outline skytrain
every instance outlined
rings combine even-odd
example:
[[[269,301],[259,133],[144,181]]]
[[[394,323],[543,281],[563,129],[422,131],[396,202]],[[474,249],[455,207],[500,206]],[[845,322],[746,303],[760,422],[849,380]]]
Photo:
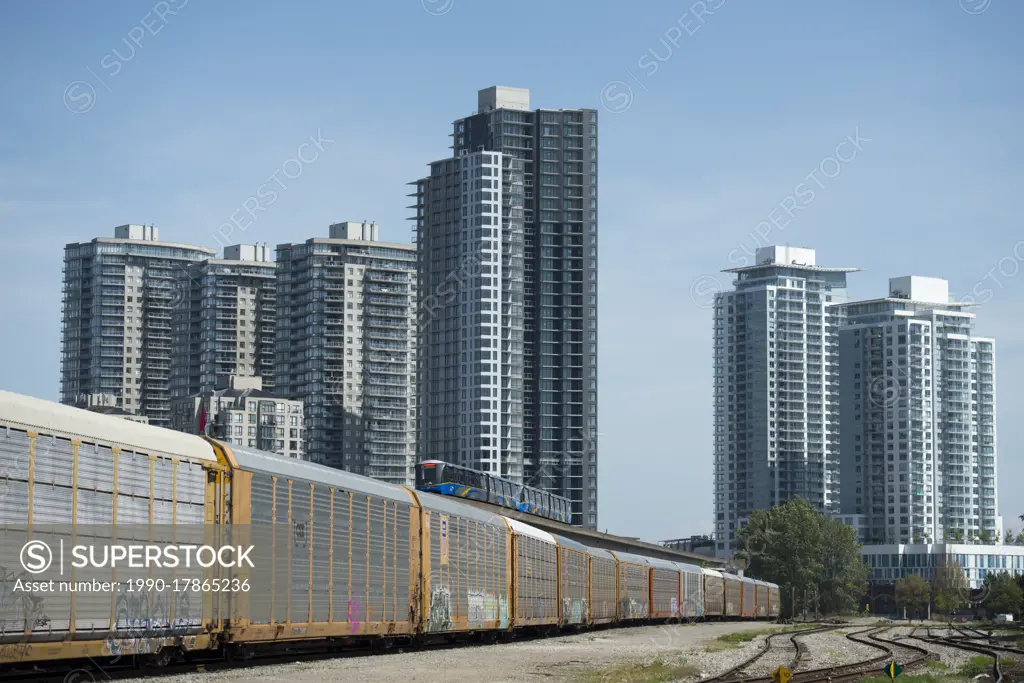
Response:
[[[437,460],[430,460],[418,464],[416,468],[416,490],[483,501],[504,507],[569,524],[571,520],[570,499],[542,490],[513,482],[495,475]]]

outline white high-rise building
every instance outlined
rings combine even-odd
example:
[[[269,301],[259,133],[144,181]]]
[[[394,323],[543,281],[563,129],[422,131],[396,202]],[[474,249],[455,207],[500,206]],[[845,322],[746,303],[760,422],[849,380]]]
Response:
[[[330,226],[330,237],[277,246],[276,395],[303,401],[308,460],[401,485],[414,485],[416,406],[416,248],[412,245],[378,241],[377,223],[343,222]]]
[[[523,478],[523,383],[524,283],[522,206],[523,190],[523,161],[494,152],[475,152],[431,164],[431,175],[416,182],[417,212],[416,223],[421,299],[418,320],[420,351],[418,375],[420,410],[419,458],[445,460],[521,482]]]
[[[863,542],[870,544],[935,543],[977,540],[1001,543],[1002,523],[997,513],[994,339],[975,336],[972,331],[974,317],[967,305],[950,301],[947,280],[910,276],[890,279],[888,297],[844,304],[845,327],[840,332],[842,495],[842,514],[857,515]]]
[[[171,392],[174,399],[211,392],[231,377],[260,377],[261,390],[273,394],[275,386],[274,381],[276,302],[275,266],[267,245],[234,245],[225,247],[223,257],[190,264],[177,272],[178,284],[183,300],[173,313],[174,335],[174,350],[172,362]]]
[[[467,351],[492,368],[457,370],[467,383],[456,388],[479,393],[472,401],[489,401],[490,407],[469,407],[470,414],[449,412],[462,409],[444,386],[420,387],[431,394],[423,427],[421,454],[452,458],[457,440],[460,460],[489,469],[496,466],[506,475],[570,500],[572,524],[598,527],[598,163],[598,114],[597,110],[532,108],[529,89],[495,85],[478,91],[476,112],[453,121],[451,158],[432,164],[429,177],[417,181],[416,223],[421,277],[434,278],[433,284],[422,283],[424,302],[433,293],[444,300],[462,258],[476,252],[481,230],[492,232],[482,254],[497,246],[491,277],[472,283],[471,288],[501,287],[484,298],[465,299],[465,304],[501,306],[473,309],[474,319],[490,311],[491,323],[501,325],[501,348],[476,346],[474,340],[492,334],[472,327],[480,320],[464,320],[464,311],[444,311],[425,333],[433,338],[454,323],[471,346]],[[439,356],[451,352],[442,348],[424,371],[438,382],[452,378],[431,364],[452,362]],[[483,152],[500,175],[476,175]],[[487,373],[502,380],[500,386],[480,381]],[[483,420],[479,411],[493,411]]]
[[[837,339],[847,274],[858,269],[817,266],[814,250],[779,246],[757,249],[755,265],[725,271],[735,275],[735,290],[717,294],[714,312],[714,496],[716,553],[727,558],[735,549],[735,533],[747,523],[751,512],[801,497],[823,512],[839,512],[838,388]]]
[[[151,225],[123,225],[115,228],[115,236],[66,245],[64,255],[61,402],[70,405],[81,404],[92,393],[112,396],[116,407],[132,414],[146,416],[151,425],[170,426],[171,376],[173,339],[172,314],[185,303],[180,278],[191,263],[212,258],[216,253],[210,248],[160,241],[158,229]]]

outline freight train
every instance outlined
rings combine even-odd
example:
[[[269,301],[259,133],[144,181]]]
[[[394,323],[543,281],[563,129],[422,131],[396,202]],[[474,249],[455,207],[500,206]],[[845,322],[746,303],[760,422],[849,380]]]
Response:
[[[170,525],[178,535],[195,528],[210,540],[244,529],[257,545],[252,568],[229,576],[218,566],[160,577],[150,567],[142,576],[149,592],[124,593],[124,582],[143,579],[118,568],[102,570],[123,586],[108,595],[26,596],[11,600],[13,582],[29,577],[15,559],[0,558],[0,634],[0,665],[56,667],[59,660],[143,655],[149,663],[166,664],[194,653],[247,657],[276,645],[292,649],[341,647],[356,643],[387,647],[401,641],[508,638],[523,629],[546,631],[658,620],[765,619],[779,616],[779,590],[776,585],[663,559],[590,547],[453,499],[239,446],[0,391],[0,531],[21,528],[38,537],[45,525],[66,524],[80,536],[89,528],[115,524],[120,538],[127,524],[151,530]],[[222,579],[236,582],[232,592],[213,594]]]

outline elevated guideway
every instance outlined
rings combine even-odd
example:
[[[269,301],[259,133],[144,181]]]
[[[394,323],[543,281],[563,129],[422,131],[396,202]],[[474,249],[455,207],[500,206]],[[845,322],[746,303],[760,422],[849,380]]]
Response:
[[[681,551],[656,544],[570,525],[546,518],[512,510],[486,502],[468,499],[458,498],[460,502],[472,505],[482,509],[514,519],[554,534],[562,535],[585,545],[612,551],[621,551],[689,564],[715,569],[725,568],[726,561],[718,558],[710,557],[701,554]]]

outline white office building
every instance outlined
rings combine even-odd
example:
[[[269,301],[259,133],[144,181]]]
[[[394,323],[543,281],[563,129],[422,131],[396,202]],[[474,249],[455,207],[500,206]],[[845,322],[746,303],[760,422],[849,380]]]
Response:
[[[890,279],[889,294],[884,298],[848,303],[842,307],[845,323],[840,333],[840,377],[842,513],[854,519],[866,544],[945,543],[1001,543],[1002,521],[998,515],[996,485],[995,364],[994,340],[973,334],[973,315],[966,304],[952,302],[945,279],[911,276]]]
[[[969,587],[973,589],[981,588],[987,573],[1008,573],[1014,576],[1024,574],[1024,545],[981,545],[940,543],[935,544],[912,544],[864,545],[861,550],[863,559],[869,568],[868,581],[873,584],[891,584],[911,574],[917,574],[930,581],[934,578],[935,568],[958,566],[964,570]]]
[[[725,271],[735,275],[735,289],[717,294],[714,313],[714,492],[716,553],[727,558],[735,549],[735,533],[746,524],[753,509],[767,509],[799,496],[823,512],[839,512],[838,388],[837,343],[848,273],[857,269],[817,266],[815,250],[778,246],[757,249],[755,265]]]

